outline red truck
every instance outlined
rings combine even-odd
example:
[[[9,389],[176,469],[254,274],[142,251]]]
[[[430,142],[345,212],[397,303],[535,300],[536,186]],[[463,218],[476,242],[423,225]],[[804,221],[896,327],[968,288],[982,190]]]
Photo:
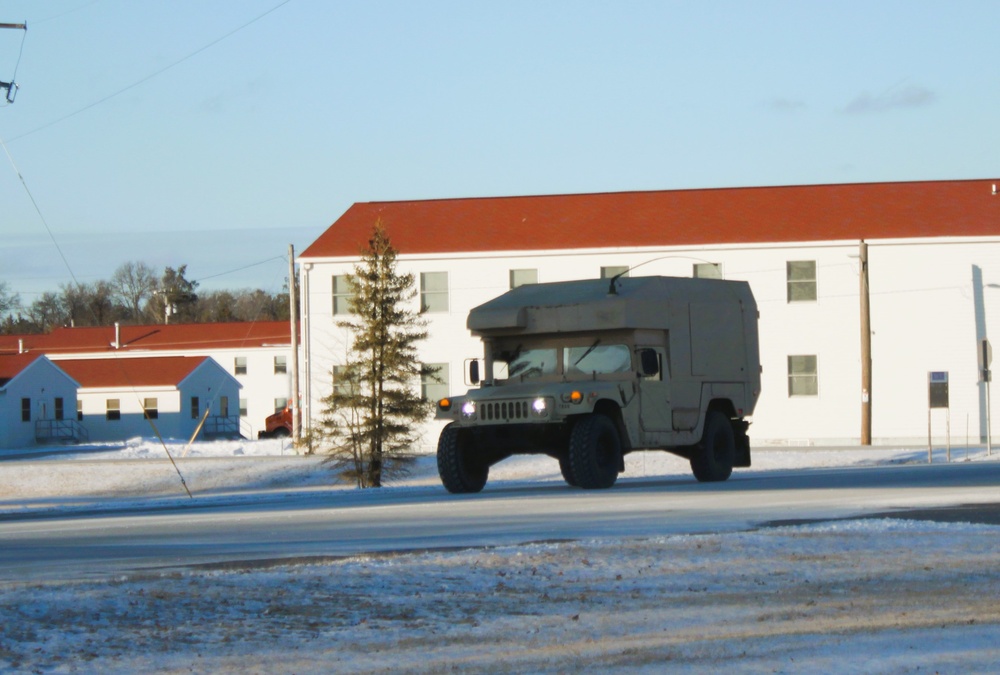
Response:
[[[292,432],[292,409],[287,405],[285,408],[267,417],[265,421],[265,429],[258,432],[258,439],[286,437],[291,436]]]

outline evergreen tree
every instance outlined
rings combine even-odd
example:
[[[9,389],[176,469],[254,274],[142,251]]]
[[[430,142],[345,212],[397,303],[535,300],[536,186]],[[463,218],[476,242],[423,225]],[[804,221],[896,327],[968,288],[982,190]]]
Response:
[[[321,423],[322,435],[332,462],[343,478],[353,480],[362,488],[382,486],[383,480],[406,475],[413,458],[411,448],[416,439],[413,428],[431,413],[433,407],[420,396],[420,377],[431,373],[417,361],[416,344],[427,337],[426,323],[412,307],[416,292],[413,274],[398,274],[395,268],[397,255],[381,223],[377,222],[361,261],[348,278],[354,292],[348,304],[351,318],[338,322],[338,326],[347,330],[353,341],[348,348],[346,365],[333,368],[333,392],[325,399],[325,414]]]

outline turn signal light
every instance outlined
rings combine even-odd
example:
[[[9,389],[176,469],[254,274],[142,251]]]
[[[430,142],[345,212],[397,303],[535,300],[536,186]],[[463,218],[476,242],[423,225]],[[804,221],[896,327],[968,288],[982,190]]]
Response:
[[[450,410],[452,404],[449,398],[442,398],[438,404],[440,409],[446,411]]]

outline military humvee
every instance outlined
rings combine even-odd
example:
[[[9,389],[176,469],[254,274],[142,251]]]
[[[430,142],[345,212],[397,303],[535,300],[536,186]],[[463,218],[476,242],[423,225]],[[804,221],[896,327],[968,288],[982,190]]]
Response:
[[[761,389],[756,304],[747,282],[654,276],[522,285],[471,310],[466,326],[484,342],[483,369],[478,359],[470,362],[470,381],[479,388],[437,402],[437,419],[451,420],[440,435],[437,452],[438,471],[446,490],[455,493],[479,492],[486,484],[490,466],[515,454],[545,454],[557,459],[567,484],[589,489],[612,487],[623,468],[626,453],[659,448],[687,458],[698,481],[724,481],[735,467],[750,467],[749,422]]]

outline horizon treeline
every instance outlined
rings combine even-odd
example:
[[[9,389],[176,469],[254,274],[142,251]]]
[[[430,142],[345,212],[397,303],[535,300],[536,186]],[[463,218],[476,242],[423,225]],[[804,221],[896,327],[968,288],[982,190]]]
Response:
[[[290,320],[290,310],[287,278],[282,292],[274,294],[258,289],[198,291],[198,282],[186,279],[186,264],[176,268],[166,267],[160,275],[144,262],[127,262],[117,268],[110,279],[84,283],[61,284],[59,292],[46,292],[29,305],[24,305],[17,294],[9,293],[7,283],[0,278],[0,334],[27,334],[46,333],[63,326],[104,326],[115,324],[209,323]]]

